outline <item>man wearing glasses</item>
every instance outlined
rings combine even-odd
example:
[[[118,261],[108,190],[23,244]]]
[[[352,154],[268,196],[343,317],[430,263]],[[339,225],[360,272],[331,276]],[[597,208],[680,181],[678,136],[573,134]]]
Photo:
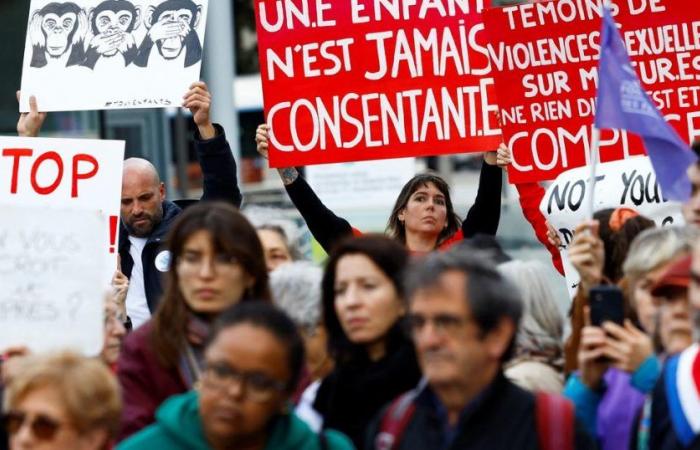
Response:
[[[539,413],[553,413],[555,408],[561,413],[547,415],[548,429],[539,430],[536,419],[536,409],[541,403],[536,396],[521,389],[506,379],[503,373],[503,364],[512,356],[518,324],[522,313],[522,304],[516,289],[505,281],[484,255],[473,255],[457,249],[450,252],[433,254],[414,266],[408,275],[409,323],[424,379],[418,388],[393,402],[369,430],[366,448],[382,450],[441,449],[504,449],[595,448],[594,444],[573,416],[573,407],[560,397],[545,396],[547,405]],[[549,436],[541,436],[541,432],[549,432]]]

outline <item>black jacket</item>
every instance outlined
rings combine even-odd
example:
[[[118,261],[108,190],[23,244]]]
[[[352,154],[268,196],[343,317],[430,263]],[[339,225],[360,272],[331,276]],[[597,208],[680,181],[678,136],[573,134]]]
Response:
[[[668,367],[668,360],[652,394],[652,403],[650,433],[649,448],[652,450],[700,450],[700,436],[696,436],[694,440],[689,447],[685,447],[679,440],[674,430],[668,405],[666,390],[665,386]]]
[[[353,227],[344,219],[338,216],[325,206],[311,188],[303,177],[299,176],[294,182],[285,187],[290,198],[304,219],[311,233],[326,252],[330,252],[335,244],[345,237],[353,234]],[[465,240],[478,234],[496,235],[500,220],[502,188],[502,169],[483,162],[481,170],[477,195],[474,202],[462,224],[462,233]]]
[[[201,200],[220,200],[232,203],[237,207],[241,206],[242,196],[238,185],[236,164],[222,126],[216,125],[217,136],[208,140],[203,140],[197,135],[195,141],[196,152],[202,169],[203,177],[203,195]],[[142,253],[142,262],[144,270],[144,284],[148,306],[151,312],[155,311],[163,291],[161,279],[162,273],[156,266],[156,257],[165,250],[163,242],[171,226],[182,210],[177,204],[166,200],[163,204],[163,220],[153,231],[149,237]],[[122,271],[127,277],[131,278],[134,262],[129,252],[130,244],[127,231],[122,222],[120,228],[119,249]]]
[[[535,415],[535,395],[516,386],[500,374],[491,386],[466,408],[461,418],[454,439],[449,443],[444,432],[445,426],[438,409],[436,398],[427,386],[415,400],[416,409],[412,419],[404,431],[398,450],[538,450],[539,446]],[[575,436],[575,450],[592,450],[596,448],[594,441],[584,430],[583,426],[576,421]],[[384,411],[373,422],[368,431],[365,450],[374,450],[376,437],[380,430],[380,426]]]

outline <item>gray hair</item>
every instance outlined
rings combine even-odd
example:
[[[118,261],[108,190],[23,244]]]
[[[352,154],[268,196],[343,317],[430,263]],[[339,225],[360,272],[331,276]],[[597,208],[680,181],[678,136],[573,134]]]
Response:
[[[281,265],[270,274],[270,287],[275,304],[287,313],[299,328],[312,330],[321,323],[321,282],[323,274],[323,270],[312,263],[304,261],[298,261]]]
[[[248,206],[244,209],[244,214],[257,230],[268,230],[278,233],[283,239],[287,245],[293,261],[302,260],[307,252],[304,242],[304,235],[305,229],[297,225],[293,220],[284,218],[284,211],[278,208],[264,207],[256,205]]]
[[[474,320],[480,328],[481,332],[485,334],[496,328],[502,318],[510,318],[517,328],[522,315],[523,305],[517,289],[505,278],[499,273],[487,254],[468,248],[456,248],[446,252],[435,252],[411,265],[405,279],[407,298],[411,301],[417,291],[437,286],[439,278],[446,273],[455,271],[466,275],[466,300]],[[502,357],[502,361],[506,361],[511,358],[515,345],[515,335],[509,347]]]
[[[553,359],[552,363],[561,358],[563,351],[563,333],[564,321],[547,275],[548,269],[540,261],[523,261],[515,260],[503,264],[498,267],[499,272],[512,282],[522,294],[524,312],[516,343],[518,354],[543,354],[550,355]]]
[[[653,270],[667,263],[680,254],[692,251],[694,243],[700,236],[700,232],[695,227],[689,226],[682,227],[678,226],[665,227],[648,229],[638,235],[631,244],[628,254],[623,266],[625,276],[632,279],[636,279]]]

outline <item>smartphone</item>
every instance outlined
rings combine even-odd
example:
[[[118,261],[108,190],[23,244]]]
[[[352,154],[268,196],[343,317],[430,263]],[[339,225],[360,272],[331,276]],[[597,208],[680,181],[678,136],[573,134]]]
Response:
[[[618,287],[613,285],[600,285],[593,287],[590,291],[590,311],[591,325],[600,327],[605,322],[609,321],[617,324],[623,326],[625,317],[624,310],[624,303],[622,290]]]

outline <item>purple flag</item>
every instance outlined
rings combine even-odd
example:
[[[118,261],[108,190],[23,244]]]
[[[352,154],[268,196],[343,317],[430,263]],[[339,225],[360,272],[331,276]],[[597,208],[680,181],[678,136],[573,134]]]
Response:
[[[640,136],[657,175],[657,180],[662,189],[664,196],[670,200],[685,201],[689,199],[691,188],[686,172],[687,168],[697,160],[697,156],[665,120],[643,88],[631,63],[625,46],[608,7],[604,7],[599,74],[599,84],[595,124],[598,129],[610,128],[627,130]]]

